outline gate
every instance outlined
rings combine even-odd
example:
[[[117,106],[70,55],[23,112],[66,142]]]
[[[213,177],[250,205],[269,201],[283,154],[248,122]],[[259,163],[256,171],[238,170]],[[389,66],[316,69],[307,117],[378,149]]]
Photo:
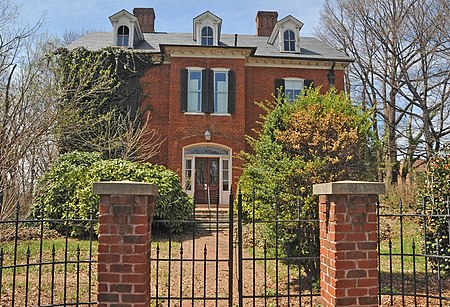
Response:
[[[190,220],[176,221],[171,219],[164,221],[155,220],[153,224],[164,223],[170,227],[168,231],[154,233],[151,254],[151,306],[292,306],[317,306],[319,297],[319,257],[318,220],[316,216],[306,218],[301,214],[302,210],[300,202],[290,204],[292,211],[298,212],[297,216],[288,218],[279,214],[279,204],[273,203],[273,217],[258,217],[254,196],[243,209],[242,195],[238,194],[236,201],[230,192],[229,205],[223,206],[218,203],[212,205],[196,204]],[[182,226],[183,231],[179,233],[170,232],[171,225]]]

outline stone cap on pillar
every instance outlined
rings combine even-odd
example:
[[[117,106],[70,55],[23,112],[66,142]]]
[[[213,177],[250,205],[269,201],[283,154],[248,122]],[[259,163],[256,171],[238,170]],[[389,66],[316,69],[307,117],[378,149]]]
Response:
[[[353,181],[336,181],[336,182],[317,184],[313,185],[313,194],[316,195],[354,195],[377,195],[385,193],[385,183],[375,182]]]
[[[157,185],[148,183],[128,181],[106,181],[102,182],[95,182],[93,185],[93,194],[100,195],[151,195],[158,196],[158,189]]]

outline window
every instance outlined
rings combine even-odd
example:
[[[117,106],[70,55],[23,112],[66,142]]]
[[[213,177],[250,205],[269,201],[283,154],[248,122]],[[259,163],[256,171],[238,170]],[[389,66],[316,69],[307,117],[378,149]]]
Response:
[[[126,26],[123,25],[118,28],[117,43],[118,46],[128,46],[129,44],[129,28]]]
[[[295,51],[295,35],[293,31],[291,30],[286,30],[284,33],[284,51]]]
[[[201,112],[202,98],[202,70],[188,70],[188,91],[187,108],[187,112]]]
[[[308,80],[301,78],[293,77],[289,77],[291,78],[277,79],[275,81],[275,93],[274,91],[276,97],[284,97],[288,101],[292,102],[296,99],[298,95],[302,93],[303,88],[313,87],[313,80]]]
[[[180,81],[180,112],[197,113],[234,114],[235,106],[235,75],[234,71],[222,68],[218,69],[189,68],[181,70]]]
[[[190,191],[192,188],[192,159],[186,159],[185,162],[185,189],[186,191]]]
[[[293,101],[299,96],[304,86],[304,80],[302,79],[293,80],[286,79],[285,82],[285,96],[287,100],[292,102]]]
[[[214,113],[224,114],[228,113],[228,71],[215,71],[214,74]]]
[[[229,183],[229,160],[224,159],[223,161],[222,159],[222,190],[225,191],[229,191],[230,186]]]
[[[211,27],[207,26],[206,26],[202,28],[201,33],[201,45],[210,46],[214,45],[213,44],[213,31]]]

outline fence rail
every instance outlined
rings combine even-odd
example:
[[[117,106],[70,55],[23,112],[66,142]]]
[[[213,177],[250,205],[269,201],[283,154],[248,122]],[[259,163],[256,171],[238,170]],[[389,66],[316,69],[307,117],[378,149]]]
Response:
[[[275,214],[273,218],[259,219],[255,218],[255,200],[251,201],[251,215],[242,211],[243,203],[240,193],[236,199],[230,194],[229,204],[226,208],[217,203],[206,209],[197,204],[190,220],[176,221],[154,221],[155,226],[159,223],[169,224],[173,223],[185,225],[183,234],[174,234],[169,230],[162,234],[156,234],[153,239],[151,257],[151,302],[156,305],[169,306],[186,304],[212,306],[294,306],[317,306],[319,294],[318,285],[319,271],[311,268],[319,268],[318,229],[318,219],[299,218],[284,219],[276,213],[278,206],[277,202],[272,204]],[[287,232],[293,225],[300,225],[310,231],[292,234],[298,238],[309,238],[309,246],[304,246],[309,252],[292,251],[288,253],[282,247],[281,231]],[[273,237],[263,239],[268,232]],[[291,205],[296,208],[301,203]]]
[[[53,306],[92,305],[97,304],[96,288],[97,250],[96,235],[97,221],[91,209],[89,219],[70,219],[66,209],[64,219],[44,219],[42,213],[38,213],[39,217],[24,219],[20,217],[20,209],[17,205],[15,213],[10,219],[0,220],[0,305],[5,306]],[[69,229],[78,227],[87,229],[87,237],[83,240],[72,239]],[[60,229],[66,229],[61,233],[54,230],[58,225]]]
[[[445,214],[434,208],[429,208],[424,200],[421,211],[405,212],[401,201],[397,212],[385,213],[382,207],[378,205],[378,226],[379,302],[385,305],[395,306],[399,305],[430,306],[450,306],[450,281],[449,277],[450,269],[448,265],[450,261],[450,240],[449,236],[450,228],[450,209],[447,202]],[[436,233],[436,224],[445,226],[440,233]],[[448,244],[444,247],[441,240],[447,240]]]

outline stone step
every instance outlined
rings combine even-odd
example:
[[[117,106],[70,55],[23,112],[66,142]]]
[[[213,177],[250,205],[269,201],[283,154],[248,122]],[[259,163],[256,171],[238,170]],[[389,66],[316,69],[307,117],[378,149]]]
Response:
[[[198,207],[195,210],[196,229],[208,231],[216,231],[217,229],[222,230],[229,229],[229,212],[228,208],[218,208],[214,207],[210,208]],[[216,221],[219,221],[218,227],[217,225]]]

